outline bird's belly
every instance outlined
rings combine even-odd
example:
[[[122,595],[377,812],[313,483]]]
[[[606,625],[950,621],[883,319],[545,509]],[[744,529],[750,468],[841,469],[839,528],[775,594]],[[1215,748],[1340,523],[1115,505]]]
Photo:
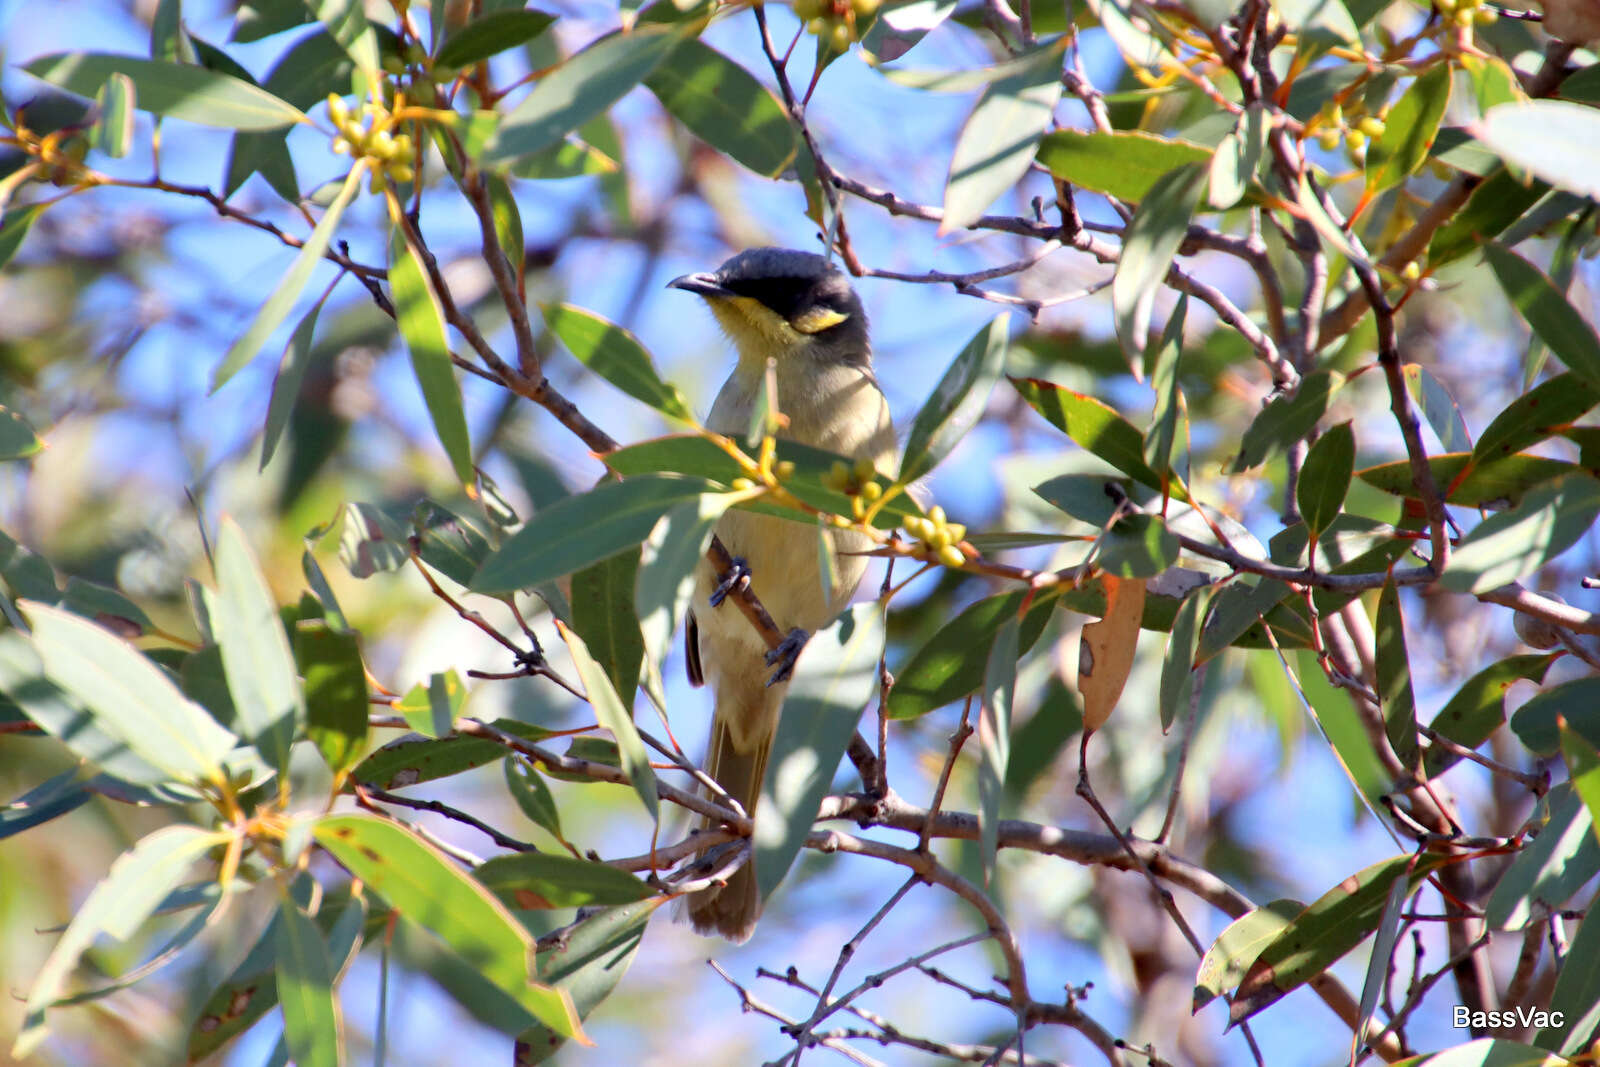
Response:
[[[826,626],[843,610],[865,570],[866,558],[838,553],[871,549],[870,540],[858,532],[827,530],[834,564],[828,585],[824,588],[816,524],[742,511],[728,511],[718,523],[717,533],[731,554],[744,560],[751,571],[752,590],[782,631],[798,627],[813,632]],[[708,564],[702,562],[698,576],[702,594],[708,596],[716,581]],[[749,630],[749,623],[740,617],[737,622]]]

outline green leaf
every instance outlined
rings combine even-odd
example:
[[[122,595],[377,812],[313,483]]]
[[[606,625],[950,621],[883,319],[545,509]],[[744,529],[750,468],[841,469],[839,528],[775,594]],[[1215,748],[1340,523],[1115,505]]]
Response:
[[[972,649],[991,647],[1000,628],[1021,610],[1026,590],[1017,590],[973,603],[938,631],[895,672],[896,682],[889,695],[889,714],[894,719],[913,719],[969,695],[984,681],[985,665],[972,655]],[[1043,592],[1034,597],[1019,630],[1019,652],[1026,653],[1035,644],[1057,602],[1053,591]]]
[[[458,29],[447,38],[434,56],[434,67],[457,69],[470,66],[499,53],[519,46],[543,33],[555,19],[554,15],[531,9],[518,8],[485,13]]]
[[[1572,788],[1583,801],[1596,834],[1600,839],[1600,822],[1596,822],[1596,815],[1600,810],[1600,752],[1592,742],[1564,724],[1559,724],[1560,750],[1569,770],[1569,777]]]
[[[1169,468],[1173,445],[1176,438],[1181,404],[1178,372],[1181,356],[1184,325],[1187,317],[1188,295],[1183,293],[1169,318],[1160,343],[1146,369],[1155,398],[1150,427],[1144,436],[1142,451],[1145,460],[1152,470],[1165,470]]]
[[[386,790],[391,790],[453,776],[498,760],[506,755],[506,747],[493,740],[457,734],[435,740],[418,734],[409,734],[382,746],[356,766],[351,775],[354,780]],[[551,736],[548,731],[509,719],[499,719],[490,724],[497,729],[536,743]]]
[[[534,824],[545,830],[558,840],[564,840],[560,824],[559,812],[550,789],[536,769],[518,756],[510,755],[503,762],[504,773],[508,789],[519,808]]]
[[[95,716],[81,702],[46,676],[45,668],[38,654],[19,630],[0,631],[0,691],[27,719],[67,746],[77,756],[119,780],[139,786],[159,786],[172,780],[173,775],[162,767],[146,761],[117,734],[100,726]]]
[[[1571,728],[1594,743],[1600,742],[1600,678],[1590,675],[1539,692],[1516,710],[1511,719],[1510,725],[1524,745],[1538,755],[1554,755],[1559,749],[1558,718],[1565,718]]]
[[[376,80],[380,75],[379,65],[380,59],[378,43],[372,25],[368,22],[362,0],[304,0],[306,5],[325,27],[328,33],[350,57],[355,64],[369,79]]]
[[[879,685],[878,662],[884,647],[884,610],[881,601],[856,604],[829,627],[813,635],[796,667],[772,747],[761,799],[756,810],[752,860],[762,900],[768,898],[790,868],[802,846],[863,711]]]
[[[276,602],[242,530],[231,518],[223,517],[215,553],[218,590],[204,594],[213,635],[220,650],[235,713],[234,725],[272,767],[282,772],[287,767],[290,745],[306,723],[306,711],[294,659]]]
[[[640,559],[639,550],[626,550],[573,574],[571,588],[572,628],[581,638],[609,677],[623,705],[631,708],[640,675],[645,646],[634,598]]]
[[[696,570],[710,542],[715,525],[733,500],[729,494],[711,493],[674,505],[657,525],[646,542],[638,570],[633,602],[642,635],[645,654],[654,671],[660,671],[670,648],[672,637],[691,603],[696,583]]]
[[[470,520],[431,500],[422,500],[415,508],[412,523],[418,545],[418,554],[424,562],[457,584],[465,586],[492,550],[488,539]]]
[[[33,630],[32,642],[48,678],[82,704],[99,729],[172,778],[191,783],[223,780],[222,760],[236,744],[235,736],[216,722],[203,708],[185,698],[166,674],[132,646],[99,627],[59,608],[23,601],[18,604]]]
[[[1199,637],[1194,662],[1198,666],[1210,660],[1230,646],[1290,593],[1288,587],[1276,579],[1263,578],[1253,586],[1238,580],[1220,588],[1214,598],[1211,613]]]
[[[1471,437],[1460,409],[1447,388],[1431,371],[1419,364],[1407,363],[1402,370],[1411,397],[1418,406],[1447,452],[1473,450]]]
[[[305,375],[312,360],[314,335],[318,317],[326,298],[312,306],[297,326],[286,347],[273,382],[263,433],[261,458],[258,470],[265,470],[289,421]]]
[[[131,150],[134,122],[132,113],[136,106],[136,90],[132,79],[125,74],[115,73],[109,77],[96,97],[96,109],[99,115],[94,128],[94,145],[114,158],[123,158]]]
[[[631,874],[603,863],[567,856],[534,852],[523,852],[493,858],[477,867],[472,874],[509,907],[525,910],[627,904],[657,895],[653,889]]]
[[[1239,453],[1231,468],[1231,473],[1240,473],[1259,465],[1275,452],[1288,447],[1308,434],[1327,411],[1332,397],[1344,384],[1344,377],[1335,371],[1321,370],[1306,375],[1292,394],[1280,395],[1269,402],[1254,419],[1243,435]]]
[[[1101,541],[1096,562],[1103,570],[1118,578],[1145,579],[1152,578],[1177,562],[1180,549],[1179,541],[1159,516],[1136,514],[1120,518]]]
[[[93,794],[82,782],[79,769],[73,767],[49,779],[7,804],[0,807],[0,841],[69,813],[88,801]]]
[[[680,391],[660,378],[648,352],[631,332],[591,312],[569,304],[542,306],[542,312],[547,326],[579,361],[623,392],[674,419],[693,421],[692,411]]]
[[[980,846],[986,885],[994,884],[1001,802],[1008,771],[1011,737],[1011,727],[1019,653],[1019,624],[1017,616],[1012,615],[1003,622],[988,653],[978,731],[980,755],[979,780],[979,802]]]
[[[944,199],[944,215],[939,231],[943,235],[972,226],[998,197],[1013,189],[1027,172],[1041,138],[1049,128],[1062,91],[1062,40],[1040,47],[1012,72],[986,87],[961,130],[953,152]]]
[[[284,1022],[285,1039],[295,1063],[304,1067],[333,1067],[344,1062],[341,1023],[334,987],[335,973],[326,942],[316,924],[286,895],[280,903],[275,942],[275,984]]]
[[[795,131],[786,111],[773,94],[741,66],[698,39],[688,39],[678,46],[645,79],[645,84],[667,110],[700,139],[759,175],[777,177],[794,164],[797,142]]]
[[[529,978],[530,959],[535,948],[533,937],[486,888],[455,866],[451,860],[398,823],[362,814],[341,814],[319,818],[314,831],[315,839],[357,878],[399,910],[404,917],[431,931],[472,967],[532,1015],[561,1034],[586,1042],[570,997],[564,992]]]
[[[427,685],[417,684],[399,701],[394,705],[412,729],[428,737],[444,737],[453,731],[455,721],[464,705],[467,695],[465,687],[456,671],[451,669],[445,672],[431,672]]]
[[[390,239],[389,280],[397,315],[397,324],[411,354],[412,367],[438,437],[461,484],[469,488],[475,483],[471,440],[462,406],[461,390],[452,367],[440,302],[415,254],[397,226]]]
[[[603,909],[571,927],[559,945],[539,952],[535,959],[537,977],[570,995],[580,1018],[584,1018],[612,992],[627,970],[637,952],[647,922],[662,898],[652,898],[638,903]],[[515,1045],[514,1062],[519,1067],[545,1062],[565,1041],[546,1027],[537,1025],[520,1034]]]
[[[401,523],[378,507],[364,502],[353,502],[346,505],[340,545],[341,559],[355,578],[365,578],[381,571],[393,571],[406,564],[410,557],[407,530]]]
[[[1430,455],[1428,462],[1436,486],[1445,493],[1446,502],[1464,507],[1499,506],[1519,501],[1532,490],[1580,471],[1576,464],[1523,453],[1519,453],[1483,463],[1475,463],[1471,453]],[[1400,460],[1356,472],[1363,481],[1385,492],[1409,498],[1417,497],[1408,460]]]
[[[1157,180],[1183,166],[1208,162],[1213,154],[1211,149],[1197,144],[1161,137],[1141,131],[1089,132],[1074,130],[1059,130],[1046,135],[1040,143],[1036,158],[1056,176],[1082,188],[1132,202],[1143,201]]]
[[[1347,43],[1359,42],[1359,30],[1349,11],[1340,0],[1273,0],[1272,6],[1291,30],[1325,34]]]
[[[1270,132],[1266,119],[1266,108],[1258,102],[1246,108],[1235,126],[1218,145],[1210,160],[1208,174],[1208,203],[1213,208],[1225,210],[1239,204],[1246,196],[1262,165]]]
[[[1394,751],[1405,766],[1413,767],[1418,756],[1417,721],[1410,666],[1398,589],[1391,579],[1385,582],[1379,596],[1376,625],[1376,668],[1379,700],[1385,720],[1387,736]]]
[[[1388,985],[1396,942],[1400,929],[1401,911],[1411,888],[1407,880],[1396,878],[1391,886],[1380,917],[1374,938],[1362,991],[1358,1021],[1354,1028],[1356,1034],[1365,1034],[1373,1017],[1380,997]]]
[[[1240,1023],[1330,967],[1377,927],[1395,881],[1402,880],[1411,890],[1430,872],[1445,863],[1446,857],[1428,853],[1420,858],[1406,854],[1376,863],[1348,877],[1311,904],[1268,944],[1243,978],[1230,1011],[1230,1021]]]
[[[580,681],[600,725],[611,732],[616,742],[622,770],[627,774],[636,793],[653,819],[659,819],[659,802],[655,779],[643,742],[636,729],[629,709],[622,704],[604,671],[589,653],[582,639],[558,622],[558,628],[569,649]]]
[[[172,825],[153,832],[115,860],[105,878],[98,883],[78,909],[29,989],[22,1028],[11,1051],[14,1057],[28,1057],[47,1037],[45,1009],[56,1001],[82,955],[102,932],[123,942],[132,937],[171,890],[181,882],[191,865],[208,851],[229,838],[226,832],[206,831],[192,826]]]
[[[1470,127],[1471,132],[1508,162],[1531,173],[1557,187],[1591,198],[1600,197],[1600,173],[1594,166],[1588,147],[1600,140],[1600,114],[1595,108],[1561,100],[1535,100],[1527,102],[1507,104],[1490,109],[1476,126]]]
[[[1008,344],[1008,315],[1000,314],[973,336],[952,362],[914,419],[909,432],[897,482],[908,484],[934,468],[953,448],[982,415],[993,387],[1003,370]]]
[[[1577,374],[1569,372],[1558,375],[1520,395],[1498,414],[1484,431],[1472,453],[1475,461],[1484,462],[1513,454],[1559,433],[1600,403],[1600,390]]]
[[[1145,461],[1143,455],[1143,438],[1137,428],[1109,406],[1095,398],[1034,378],[1009,378],[1012,384],[1022,396],[1038,413],[1082,447],[1111,465],[1115,469],[1158,491],[1163,488],[1161,477]],[[1188,499],[1179,489],[1173,486],[1172,495],[1180,499]]]
[[[369,715],[368,690],[357,634],[333,628],[319,620],[301,620],[295,628],[295,659],[304,675],[307,712],[307,734],[338,778],[360,760],[366,747]]]
[[[504,117],[479,161],[484,166],[501,165],[556,144],[576,128],[605,111],[652,72],[683,40],[684,31],[671,27],[642,26],[631,32],[611,35],[590,46],[541,78],[531,93]]]
[[[1600,514],[1600,480],[1576,474],[1554,484],[1531,491],[1517,507],[1491,515],[1461,539],[1438,582],[1443,589],[1456,592],[1483,592],[1530,575],[1583,538]]]
[[[6,211],[0,218],[0,267],[4,267],[14,257],[35,221],[43,212],[48,205],[44,202],[36,202]]]
[[[1187,706],[1194,682],[1193,671],[1201,623],[1204,619],[1213,594],[1211,586],[1203,586],[1190,592],[1184,600],[1174,621],[1164,657],[1159,689],[1159,705],[1163,733],[1169,731],[1181,712]]]
[[[486,174],[485,181],[496,239],[520,286],[523,280],[526,255],[526,241],[520,211],[508,182],[498,174]]]
[[[1400,184],[1421,167],[1427,157],[1450,99],[1452,68],[1448,63],[1438,63],[1416,79],[1389,111],[1382,134],[1369,144],[1365,163],[1367,196],[1371,196]]]
[[[244,130],[274,129],[309,120],[302,112],[275,95],[234,77],[199,67],[106,53],[70,52],[41,57],[23,68],[32,75],[82,97],[94,97],[112,75],[123,74],[133,82],[139,108],[156,115],[185,120],[205,125]]]
[[[1374,751],[1372,743],[1348,693],[1335,687],[1328,679],[1314,651],[1308,648],[1296,652],[1288,661],[1296,666],[1299,674],[1293,678],[1311,714],[1358,795],[1372,810],[1377,810],[1379,798],[1392,787],[1391,779]]]
[[[1518,679],[1540,683],[1557,656],[1553,654],[1534,654],[1510,657],[1481,670],[1463,684],[1429,725],[1432,730],[1468,749],[1475,749],[1486,741],[1506,721],[1505,700],[1507,691]],[[1427,751],[1423,765],[1430,779],[1435,778],[1461,758],[1442,746],[1435,745]]]
[[[211,392],[220,389],[232,376],[255,356],[267,339],[285,319],[325,252],[344,210],[358,189],[366,168],[365,161],[358,161],[348,174],[338,194],[301,248],[290,268],[283,276],[246,331],[231,347],[212,375]]]
[[[1584,379],[1590,390],[1600,390],[1600,340],[1594,329],[1572,305],[1544,273],[1521,257],[1495,242],[1489,241],[1483,244],[1486,259],[1509,298],[1541,341],[1573,371]]]
[[[1495,930],[1517,930],[1553,910],[1558,910],[1600,870],[1600,844],[1590,811],[1579,795],[1570,788],[1558,787],[1549,796],[1549,818],[1535,839],[1511,860],[1484,906],[1484,921]]]
[[[1477,251],[1481,240],[1499,235],[1551,191],[1544,182],[1525,183],[1503,167],[1499,167],[1475,188],[1465,205],[1434,233],[1428,247],[1428,263],[1432,270]]]
[[[1310,448],[1302,464],[1296,488],[1296,501],[1307,527],[1314,536],[1320,536],[1339,515],[1352,478],[1355,455],[1355,443],[1350,422],[1346,421],[1323,433]]]
[[[0,461],[23,459],[36,455],[44,448],[44,444],[37,436],[33,429],[23,417],[5,406],[0,405]]]
[[[1207,168],[1200,163],[1184,165],[1157,178],[1139,204],[1127,228],[1112,285],[1112,299],[1118,335],[1128,356],[1138,358],[1145,348],[1152,303],[1184,239],[1207,179]]]
[[[1595,911],[1591,908],[1573,938],[1550,999],[1550,1024],[1533,1036],[1533,1044],[1568,1057],[1580,1057],[1587,1051],[1600,1023],[1600,921],[1593,918]]]
[[[705,479],[669,474],[640,474],[623,480],[606,482],[587,492],[571,496],[541,510],[484,562],[470,584],[474,592],[493,594],[513,592],[562,577],[642,543],[662,516],[677,503],[697,498],[714,487]]]
[[[947,20],[957,7],[956,0],[912,0],[906,3],[887,6],[881,10],[861,40],[862,51],[881,63],[891,62],[905,55],[930,32]]]
[[[1141,16],[1136,18],[1133,11],[1138,0],[1089,0],[1088,7],[1130,66],[1161,69],[1165,63],[1175,59],[1158,37],[1150,33],[1148,21]]]
[[[1260,954],[1304,908],[1303,903],[1285,897],[1255,908],[1232,922],[1206,951],[1196,975],[1192,1009],[1194,1013],[1235,987],[1244,977],[1250,965]]]
[[[563,179],[591,175],[617,175],[621,165],[609,154],[584,141],[571,137],[549,148],[519,158],[508,170],[511,175],[518,178],[533,180]]]

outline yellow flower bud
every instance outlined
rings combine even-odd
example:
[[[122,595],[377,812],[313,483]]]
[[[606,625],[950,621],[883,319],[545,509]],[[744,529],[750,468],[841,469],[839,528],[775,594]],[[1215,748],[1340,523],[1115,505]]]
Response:
[[[337,126],[343,126],[349,117],[349,109],[345,101],[338,94],[330,93],[327,99],[328,108],[330,120]]]
[[[861,494],[866,500],[870,502],[878,500],[882,495],[883,490],[881,485],[875,481],[871,481],[864,483],[861,489]]]
[[[843,528],[848,528],[853,525],[850,519],[842,515],[834,515],[833,522],[836,527]]]
[[[863,21],[870,18],[876,14],[881,5],[881,0],[852,0],[852,6],[857,19]]]
[[[780,461],[774,465],[774,473],[780,479],[787,479],[792,477],[795,472],[795,464],[791,461]]]
[[[1482,25],[1488,25],[1496,22],[1499,16],[1499,12],[1493,8],[1485,6],[1480,6],[1474,10],[1474,19],[1477,24]]]
[[[1382,120],[1369,116],[1360,120],[1358,130],[1369,138],[1378,138],[1385,132],[1385,124]]]
[[[952,545],[948,545],[938,550],[937,556],[939,561],[948,567],[958,568],[963,566],[966,561],[964,554],[959,549]]]
[[[946,521],[946,515],[944,510],[941,506],[935,505],[927,511],[927,521],[936,527],[943,526]]]
[[[387,168],[389,175],[394,181],[401,182],[407,182],[412,181],[415,176],[414,169],[408,164],[401,163],[391,165]]]
[[[1327,151],[1332,151],[1336,149],[1340,142],[1340,135],[1338,129],[1326,129],[1317,134],[1317,139],[1320,146]]]
[[[952,543],[958,543],[964,539],[968,528],[963,524],[956,523],[946,524],[945,530],[948,534]]]
[[[1354,151],[1359,151],[1365,147],[1368,136],[1359,129],[1355,129],[1348,132],[1346,139],[1347,146]]]
[[[928,540],[929,546],[936,550],[941,550],[950,546],[952,543],[948,530],[944,528],[934,530],[933,534]]]
[[[814,35],[821,36],[826,26],[825,20],[819,16],[811,19],[807,22],[807,28],[808,32]]]
[[[850,474],[849,468],[843,460],[835,460],[823,480],[824,484],[832,488],[844,490],[849,480]]]
[[[866,458],[862,458],[857,460],[853,468],[854,477],[859,481],[865,481],[873,478],[875,471],[875,467],[871,459]]]
[[[833,50],[841,53],[848,52],[854,38],[853,28],[843,20],[834,23],[831,33],[830,43]]]
[[[1420,279],[1421,272],[1418,263],[1414,260],[1406,263],[1400,272],[1403,279],[1409,282],[1414,282]]]
[[[731,484],[732,488],[736,490],[747,490],[753,488],[754,484],[749,478],[740,477],[734,479]]]

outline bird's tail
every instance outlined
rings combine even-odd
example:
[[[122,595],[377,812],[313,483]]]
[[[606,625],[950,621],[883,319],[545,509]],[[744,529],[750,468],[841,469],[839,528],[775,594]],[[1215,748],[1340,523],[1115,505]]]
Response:
[[[755,737],[744,751],[735,743],[738,732],[730,727],[730,722],[761,723],[771,715],[766,705],[780,695],[772,690],[758,689],[753,694],[735,694],[739,698],[750,699],[757,707],[725,707],[720,693],[706,763],[707,773],[754,818],[776,729],[775,724],[754,730]],[[749,939],[762,909],[752,857],[730,876],[725,886],[698,891],[688,898],[688,915],[694,930],[702,934],[718,934],[738,944]],[[708,818],[703,825],[713,828],[716,824]]]

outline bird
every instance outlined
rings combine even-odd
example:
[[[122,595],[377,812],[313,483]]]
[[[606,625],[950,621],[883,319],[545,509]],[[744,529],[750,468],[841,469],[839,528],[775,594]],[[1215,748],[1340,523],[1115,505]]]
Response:
[[[888,403],[873,371],[868,318],[846,274],[822,255],[783,248],[761,247],[739,252],[714,271],[676,277],[668,286],[701,296],[738,353],[736,365],[716,396],[705,423],[707,429],[735,438],[745,437],[763,392],[769,359],[775,366],[779,437],[871,463],[876,471],[889,473],[897,446]],[[859,531],[829,527],[835,565],[825,590],[815,523],[734,509],[723,514],[715,531],[736,562],[734,573],[718,574],[706,559],[697,566],[695,607],[688,614],[686,639],[689,680],[696,686],[709,682],[714,694],[714,712],[705,770],[753,819],[788,686],[787,673],[808,635],[828,626],[848,605],[865,569],[871,539]],[[695,931],[741,943],[751,937],[762,907],[752,862],[746,861],[722,885],[691,893],[686,912]],[[764,639],[737,609],[718,606],[729,588],[744,579],[787,638],[770,655]]]

